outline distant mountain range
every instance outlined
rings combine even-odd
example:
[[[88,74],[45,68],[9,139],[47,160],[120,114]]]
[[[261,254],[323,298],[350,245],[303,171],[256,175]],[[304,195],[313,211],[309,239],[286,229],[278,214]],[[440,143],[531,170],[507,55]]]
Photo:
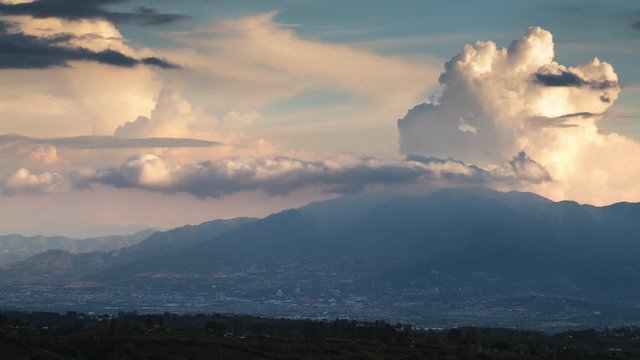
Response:
[[[110,246],[115,250],[105,251],[92,251],[74,252],[60,248],[49,250],[15,263],[6,264],[0,272],[0,281],[11,284],[19,283],[28,284],[69,284],[84,279],[88,276],[102,270],[116,267],[158,257],[171,256],[178,254],[200,243],[252,220],[248,218],[239,218],[231,220],[217,220],[201,224],[197,226],[186,226],[163,232],[147,231],[140,233],[141,239],[128,246],[116,246],[120,237],[113,237],[117,240]],[[81,242],[86,240],[75,240]]]
[[[506,326],[573,327],[640,322],[640,204],[621,203],[601,208],[572,202],[554,202],[531,193],[505,193],[484,189],[448,189],[418,196],[401,196],[381,192],[345,197],[275,214],[263,219],[241,219],[217,221],[155,233],[140,243],[113,251],[75,254],[56,249],[7,266],[0,272],[2,289],[29,289],[33,307],[39,306],[32,288],[50,286],[47,299],[94,309],[133,309],[196,311],[235,311],[286,316],[382,318],[446,326],[471,323]],[[17,300],[5,305],[17,307]]]
[[[0,236],[0,265],[17,262],[38,254],[51,250],[63,250],[72,253],[82,253],[102,251],[109,251],[133,245],[145,239],[156,231],[148,229],[130,235],[116,236],[109,236],[81,239],[75,239],[58,236],[46,236],[38,235],[29,237],[17,234],[13,234]]]

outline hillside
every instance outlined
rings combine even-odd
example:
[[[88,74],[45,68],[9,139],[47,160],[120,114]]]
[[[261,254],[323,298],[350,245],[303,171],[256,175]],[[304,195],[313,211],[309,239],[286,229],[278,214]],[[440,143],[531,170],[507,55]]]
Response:
[[[26,236],[15,234],[0,236],[0,265],[21,261],[29,257],[46,252],[50,250],[63,250],[71,253],[106,252],[133,245],[145,239],[155,232],[149,229],[129,235],[117,236],[109,236],[81,239],[75,239],[58,236]]]
[[[211,223],[159,233],[136,245],[112,252],[74,255],[50,253],[15,264],[0,273],[4,287],[59,284],[66,285],[91,284],[91,290],[56,293],[55,300],[69,304],[80,294],[109,291],[109,296],[92,296],[99,300],[82,302],[81,306],[101,308],[117,303],[120,310],[140,308],[247,312],[266,315],[341,316],[360,318],[380,317],[418,323],[429,321],[439,325],[469,324],[570,328],[588,325],[640,323],[636,300],[640,294],[640,230],[640,204],[625,204],[597,207],[569,202],[556,202],[528,193],[504,193],[483,189],[448,189],[418,196],[361,195],[351,200],[338,199],[282,212],[259,220],[247,219]],[[345,217],[344,202],[352,204]]]

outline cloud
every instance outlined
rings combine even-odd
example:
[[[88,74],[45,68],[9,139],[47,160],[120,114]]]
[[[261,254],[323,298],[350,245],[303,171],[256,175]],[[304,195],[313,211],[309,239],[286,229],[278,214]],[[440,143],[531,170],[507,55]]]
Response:
[[[241,143],[243,135],[270,139],[291,146],[304,137],[303,148],[309,150],[326,148],[327,136],[332,137],[333,151],[347,150],[360,152],[389,148],[397,141],[393,126],[388,120],[419,99],[421,94],[436,83],[437,71],[435,61],[383,55],[361,50],[348,45],[324,42],[300,36],[294,27],[275,21],[273,13],[257,16],[220,20],[204,28],[172,34],[175,47],[156,49],[133,47],[113,22],[99,18],[35,18],[25,15],[3,16],[2,21],[9,25],[8,34],[25,37],[62,49],[64,54],[83,48],[92,54],[114,51],[138,62],[135,67],[105,66],[95,61],[69,61],[57,56],[45,57],[46,51],[18,60],[7,58],[0,86],[0,110],[4,116],[3,132],[19,133],[37,137],[65,137],[83,134],[112,135],[117,128],[142,116],[150,120],[152,126],[143,127],[145,136],[162,137],[185,137],[217,140],[228,137],[231,141]],[[192,112],[171,117],[151,114],[159,103],[170,97],[169,92],[179,93],[178,97],[190,104]],[[336,93],[339,97],[340,105],[298,100],[319,92]],[[177,71],[158,71],[158,66],[139,66],[153,57],[181,65]],[[352,141],[351,133],[360,132],[365,126],[377,141]],[[17,66],[42,68],[38,72],[9,68]],[[134,137],[126,129],[120,129],[117,136]],[[29,106],[36,102],[44,105],[39,107]]]
[[[29,155],[29,160],[33,161],[47,165],[51,165],[57,163],[59,159],[58,160],[58,156],[57,147],[50,145],[40,145],[32,149]]]
[[[186,99],[177,91],[170,87],[165,87],[160,91],[150,117],[140,116],[133,122],[128,121],[117,127],[114,133],[115,138],[135,138],[168,136],[208,138],[224,137],[226,141],[235,140],[245,137],[239,131],[262,117],[258,112],[254,111],[245,112],[233,111],[228,112],[221,118],[209,115]]]
[[[636,21],[638,22],[633,23],[631,26],[632,29],[636,30],[640,30],[640,21]]]
[[[21,168],[6,179],[2,185],[2,192],[4,195],[11,196],[21,194],[41,194],[54,192],[60,190],[63,186],[63,182],[62,178],[58,173],[52,172],[46,172],[39,174],[33,174],[27,169]]]
[[[151,112],[149,117],[139,117],[133,122],[128,122],[118,127],[115,131],[114,136],[124,138],[139,137],[162,136],[174,136],[183,137],[200,135],[209,137],[215,132],[214,128],[217,121],[216,118],[207,114],[200,109],[194,106],[177,91],[169,87],[165,87],[160,91],[155,102],[155,106]]]
[[[177,68],[178,66],[167,61],[156,57],[135,58],[116,50],[106,49],[97,51],[81,47],[70,46],[70,42],[75,36],[71,34],[62,34],[46,37],[39,37],[17,32],[10,32],[10,28],[7,24],[0,21],[0,69],[37,69],[55,67],[64,67],[69,66],[69,62],[78,61],[90,61],[114,66],[127,67],[133,67],[141,64],[159,67],[165,69]]]
[[[436,67],[426,59],[418,61],[398,57],[384,56],[345,45],[306,39],[297,34],[293,26],[275,21],[277,11],[252,16],[218,21],[209,26],[186,32],[174,32],[170,35],[177,41],[199,51],[201,58],[190,54],[189,59],[199,69],[210,69],[209,76],[215,75],[229,82],[227,87],[235,87],[244,83],[250,75],[255,83],[271,84],[271,89],[263,87],[245,90],[272,93],[277,90],[284,91],[285,86],[290,88],[285,94],[295,94],[306,88],[320,88],[333,87],[348,91],[362,97],[374,97],[383,102],[409,98],[413,100],[416,95],[430,86],[424,82],[436,78]],[[424,83],[419,83],[411,79],[422,79]]]
[[[309,161],[287,157],[263,158],[228,158],[214,161],[180,164],[168,162],[155,155],[146,154],[131,157],[119,167],[105,168],[95,170],[87,169],[74,173],[72,177],[75,188],[85,189],[96,183],[121,188],[134,188],[165,193],[187,193],[203,198],[219,198],[238,192],[261,190],[272,196],[286,195],[297,189],[314,186],[322,188],[325,192],[341,194],[362,191],[371,186],[388,186],[420,183],[456,185],[506,183],[525,181],[540,182],[550,180],[542,176],[544,169],[523,154],[512,162],[511,167],[487,170],[455,160],[411,156],[404,160],[394,160],[369,157],[357,157],[343,156],[331,159]]]
[[[166,56],[185,66],[183,71],[163,74],[171,84],[185,84],[183,95],[209,113],[220,114],[232,110],[244,112],[265,109],[270,112],[268,122],[277,125],[277,136],[288,142],[298,139],[297,133],[305,137],[306,149],[323,147],[329,134],[337,139],[348,131],[355,133],[365,128],[376,131],[378,149],[391,147],[396,141],[396,134],[388,120],[419,100],[422,94],[437,84],[439,65],[435,58],[383,55],[348,44],[323,41],[301,35],[303,28],[277,21],[277,13],[271,12],[247,17],[220,19],[209,25],[193,30],[169,33],[173,40],[187,50],[174,49]],[[348,135],[343,147],[353,151],[364,151],[373,146],[370,142],[355,141]],[[305,101],[303,107],[300,99],[317,98],[317,93],[330,94],[339,104],[322,101]],[[264,129],[276,133],[275,126]],[[302,117],[309,121],[299,121]]]
[[[542,183],[552,180],[550,175],[544,167],[529,157],[525,152],[522,151],[509,162],[514,173],[517,178],[532,183]]]
[[[27,16],[2,17],[3,30],[0,34],[0,39],[10,39],[13,43],[0,43],[10,47],[0,58],[3,82],[0,86],[0,109],[5,120],[3,128],[5,132],[19,133],[43,137],[89,134],[112,134],[115,127],[124,119],[134,118],[141,114],[148,114],[154,106],[154,100],[162,86],[158,68],[175,67],[155,54],[149,49],[132,47],[112,22],[100,19],[86,19],[68,20],[56,18],[34,18]],[[156,66],[139,66],[146,63]],[[104,66],[105,62],[116,66]],[[43,106],[34,107],[33,102]],[[39,71],[26,71],[35,68]]]
[[[110,135],[122,119],[133,119],[140,114],[148,113],[153,107],[158,88],[158,82],[152,70],[147,67],[128,68],[107,66],[89,62],[74,63],[72,68],[52,68],[40,70],[0,70],[2,81],[0,85],[0,110],[3,119],[2,132],[24,134],[37,138],[66,137],[87,134]]]
[[[557,118],[568,114],[584,112],[603,113],[617,97],[620,90],[617,77],[610,65],[597,59],[579,66],[568,68],[553,61],[554,49],[551,33],[539,28],[531,28],[521,39],[514,41],[508,49],[498,48],[494,42],[477,42],[474,46],[466,45],[463,51],[445,64],[445,72],[439,77],[443,88],[441,96],[434,103],[418,105],[398,122],[400,133],[400,148],[402,152],[457,158],[470,162],[481,164],[500,163],[510,158],[521,150],[532,152],[522,148],[522,138],[530,133],[528,123],[530,118],[537,117]],[[608,83],[611,87],[589,86],[547,86],[552,85],[571,85],[567,82],[575,76],[574,84]],[[459,129],[460,119],[476,129],[476,133],[463,132]],[[574,74],[553,79],[550,74]],[[541,83],[540,75],[547,83]],[[602,102],[603,97],[611,102]]]
[[[0,135],[0,146],[20,145],[33,147],[35,149],[48,149],[52,147],[64,149],[121,149],[144,148],[187,148],[212,147],[220,145],[218,142],[203,140],[184,138],[120,138],[109,136],[85,136],[54,138],[34,138],[18,135]]]
[[[535,73],[535,81],[540,84],[552,87],[556,86],[561,87],[582,87],[586,86],[596,90],[602,90],[619,88],[619,85],[617,81],[606,80],[592,80],[588,81],[583,79],[581,76],[570,71],[561,71],[557,74],[551,73]]]
[[[108,6],[127,2],[127,0],[36,0],[34,1],[8,1],[0,2],[0,14],[7,15],[11,15],[30,16],[36,18],[59,18],[71,20],[86,19],[103,19],[117,23],[126,23],[140,25],[163,25],[183,20],[188,19],[186,15],[161,13],[151,8],[140,6],[129,12],[120,12],[107,10],[104,6]]]
[[[146,136],[151,132],[152,124],[150,119],[144,116],[139,116],[135,121],[131,122],[126,122],[122,125],[118,126],[114,133],[114,137],[119,138],[131,138],[142,137]]]
[[[446,63],[444,73],[440,76],[441,92],[430,102],[416,106],[398,121],[401,152],[443,158],[453,158],[485,168],[508,162],[517,177],[526,181],[523,189],[537,192],[555,199],[569,199],[598,204],[606,204],[611,202],[640,200],[640,187],[634,179],[640,178],[640,165],[635,160],[640,154],[640,141],[614,133],[603,133],[598,126],[598,122],[617,99],[621,90],[618,78],[612,66],[596,58],[581,65],[569,67],[554,62],[555,52],[552,33],[534,26],[507,48],[500,48],[492,41],[481,41],[464,47],[461,52]]]

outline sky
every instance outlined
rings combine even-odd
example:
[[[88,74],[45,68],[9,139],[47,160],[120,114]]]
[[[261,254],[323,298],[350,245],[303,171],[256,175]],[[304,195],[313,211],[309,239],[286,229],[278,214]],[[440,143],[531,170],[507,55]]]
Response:
[[[336,196],[380,189],[408,189],[414,191],[452,186],[486,186],[501,190],[531,191],[556,200],[570,200],[598,205],[640,200],[640,69],[640,5],[635,1],[510,1],[250,0],[0,0],[0,233],[53,234],[81,237],[130,232],[149,227],[161,229],[219,218],[258,216]]]

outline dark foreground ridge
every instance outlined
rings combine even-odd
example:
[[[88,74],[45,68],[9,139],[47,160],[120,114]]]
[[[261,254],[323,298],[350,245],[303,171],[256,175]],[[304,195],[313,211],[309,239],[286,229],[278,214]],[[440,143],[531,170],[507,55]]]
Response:
[[[69,312],[65,314],[52,313],[0,312],[0,359],[270,359],[543,359],[640,359],[640,328],[627,328],[565,332],[553,335],[542,332],[494,328],[416,329],[409,325],[339,320],[327,321],[276,319],[234,315],[194,315],[121,313],[117,315],[91,315]]]

